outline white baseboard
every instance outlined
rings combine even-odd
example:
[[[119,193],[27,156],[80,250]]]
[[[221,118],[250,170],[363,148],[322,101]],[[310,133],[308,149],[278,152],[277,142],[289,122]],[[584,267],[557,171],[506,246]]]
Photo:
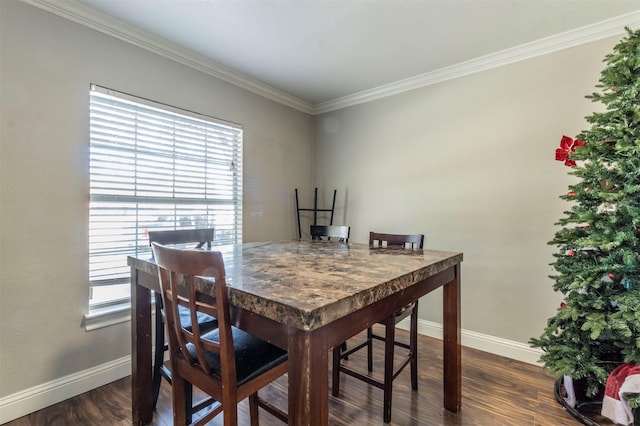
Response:
[[[126,356],[119,359],[42,384],[5,397],[0,398],[0,424],[2,424],[62,401],[125,377],[131,374],[131,356]]]
[[[0,399],[0,425],[33,412],[122,378],[131,374],[131,360],[129,355],[116,360],[40,385],[19,392]],[[462,345],[532,364],[540,365],[538,360],[542,352],[532,348],[525,344],[471,331],[461,330]],[[420,334],[442,339],[443,328],[441,324],[429,321],[419,320],[418,330]],[[398,324],[401,328],[408,329],[408,320]]]
[[[461,332],[461,345],[472,348],[531,364],[542,366],[539,360],[542,351],[531,347],[526,344],[463,329]],[[439,339],[443,339],[443,326],[439,323],[423,320],[419,320],[418,327],[418,333]],[[397,325],[401,328],[407,330],[409,329],[409,320],[405,319]]]

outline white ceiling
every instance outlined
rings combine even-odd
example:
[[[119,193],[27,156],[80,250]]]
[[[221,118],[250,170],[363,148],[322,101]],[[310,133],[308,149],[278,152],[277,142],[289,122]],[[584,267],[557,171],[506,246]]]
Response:
[[[360,95],[404,81],[448,70],[502,53],[544,42],[551,45],[561,37],[576,34],[580,37],[601,38],[616,33],[623,34],[624,25],[635,27],[640,25],[640,0],[631,0],[78,0],[84,11],[102,18],[101,24],[119,26],[120,35],[130,25],[159,40],[209,61],[258,85],[266,85],[313,108]],[[24,0],[39,6],[46,4],[50,9],[57,0]],[[118,20],[105,21],[103,13]],[[574,38],[566,47],[580,43]]]

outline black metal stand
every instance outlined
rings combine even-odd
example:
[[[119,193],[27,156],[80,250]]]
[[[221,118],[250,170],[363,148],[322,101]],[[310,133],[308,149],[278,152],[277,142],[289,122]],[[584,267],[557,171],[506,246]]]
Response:
[[[299,208],[298,190],[299,189],[295,188],[295,196],[297,215],[297,220],[299,240],[301,237],[300,211],[313,211],[313,225],[317,225],[317,212],[329,212],[331,213],[329,225],[332,225],[334,213],[336,197],[337,190],[334,189],[332,205],[331,209],[319,209],[317,201],[317,193],[318,189],[315,187],[314,194],[314,208]]]

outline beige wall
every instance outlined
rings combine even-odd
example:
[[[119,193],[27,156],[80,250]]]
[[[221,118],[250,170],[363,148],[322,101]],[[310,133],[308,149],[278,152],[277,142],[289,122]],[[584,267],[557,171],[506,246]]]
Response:
[[[238,123],[244,125],[244,239],[248,241],[291,238],[295,236],[293,193],[294,185],[311,191],[311,146],[314,120],[309,116],[140,49],[15,0],[1,0],[0,5],[0,207],[0,398],[130,354],[129,324],[125,323],[86,333],[81,323],[87,308],[88,107],[90,82]]]
[[[465,252],[462,270],[462,325],[465,332],[476,333],[526,344],[529,338],[540,334],[549,316],[553,315],[561,299],[552,291],[550,278],[553,247],[546,245],[557,229],[554,225],[568,205],[557,197],[565,192],[572,178],[567,175],[569,168],[554,160],[554,152],[563,134],[574,136],[587,125],[584,118],[598,106],[583,98],[594,90],[603,66],[602,60],[617,40],[609,39],[510,65],[322,115],[317,117],[314,156],[314,184],[321,188],[337,188],[346,198],[335,223],[352,225],[352,242],[366,242],[370,230],[403,233],[424,232],[427,248]],[[424,298],[421,305],[421,319],[440,323],[441,292]]]
[[[130,350],[128,322],[86,333],[80,322],[87,310],[88,92],[90,82],[243,124],[245,132],[244,237],[246,241],[292,238],[296,233],[292,188],[299,187],[301,207],[312,207],[313,186],[318,186],[320,207],[330,207],[332,189],[338,189],[335,223],[352,225],[352,241],[365,242],[369,231],[425,232],[427,248],[463,251],[463,324],[464,331],[522,343],[539,334],[560,301],[549,278],[553,248],[547,245],[567,204],[558,199],[571,180],[567,168],[553,158],[562,134],[574,135],[587,126],[584,118],[597,107],[583,97],[594,90],[604,57],[618,38],[597,42],[322,115],[313,118],[173,62],[15,0],[0,1],[0,398],[127,356]],[[440,293],[423,298],[421,319],[440,323]],[[303,231],[307,228],[311,214],[303,215]]]

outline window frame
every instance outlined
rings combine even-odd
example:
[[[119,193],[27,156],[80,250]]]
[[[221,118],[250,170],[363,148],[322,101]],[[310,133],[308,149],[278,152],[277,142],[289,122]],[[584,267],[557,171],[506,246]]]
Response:
[[[127,256],[150,256],[147,232],[153,224],[155,230],[184,229],[194,227],[212,227],[216,230],[213,245],[242,242],[242,229],[243,183],[242,179],[243,129],[241,125],[99,86],[91,83],[89,105],[89,284],[89,312],[85,317],[85,323],[100,321],[99,317],[118,315],[115,321],[120,323],[130,304],[130,276],[126,261]],[[115,285],[127,287],[121,298],[99,303],[91,303],[95,290]],[[111,249],[115,252],[119,247],[117,267],[100,270],[99,257],[117,256],[106,253]],[[175,215],[158,216],[158,224],[139,218],[162,212],[171,212]],[[114,229],[122,233],[125,243],[116,241],[118,237],[110,234]],[[125,212],[122,219],[113,218],[116,210]],[[166,132],[166,123],[173,123],[173,133]],[[160,124],[149,124],[155,113]],[[146,173],[146,188],[142,183],[142,174]],[[137,130],[145,125],[146,135]],[[123,157],[107,157],[117,152]],[[102,255],[98,247],[103,240]],[[114,164],[122,165],[119,172]],[[125,249],[117,244],[127,244]],[[99,225],[104,218],[106,225]],[[126,240],[130,235],[135,241]],[[199,176],[202,169],[205,177]]]

